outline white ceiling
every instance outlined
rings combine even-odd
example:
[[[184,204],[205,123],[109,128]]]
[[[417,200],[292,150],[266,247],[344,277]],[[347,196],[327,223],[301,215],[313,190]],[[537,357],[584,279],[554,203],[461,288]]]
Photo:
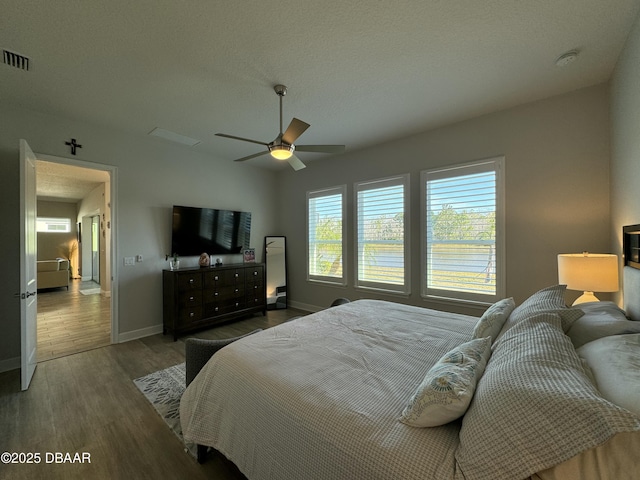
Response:
[[[36,191],[39,200],[76,202],[84,198],[93,190],[101,184],[109,181],[109,173],[104,171],[38,160],[36,163]]]
[[[312,126],[299,140],[301,144],[346,144],[348,152],[497,110],[607,81],[640,7],[639,0],[450,0],[347,1],[273,0],[223,1],[129,0],[2,0],[0,7],[0,47],[31,57],[29,73],[0,64],[0,102],[144,135],[158,127],[202,141],[192,149],[230,160],[260,151],[260,146],[213,136],[217,131],[269,142],[278,134],[278,99],[272,87],[281,82],[290,88],[284,100],[284,127],[294,115]],[[579,59],[563,69],[555,66],[555,58],[572,48],[580,51]],[[278,164],[267,155],[246,163],[270,168]],[[322,159],[322,154],[299,153],[303,161]]]

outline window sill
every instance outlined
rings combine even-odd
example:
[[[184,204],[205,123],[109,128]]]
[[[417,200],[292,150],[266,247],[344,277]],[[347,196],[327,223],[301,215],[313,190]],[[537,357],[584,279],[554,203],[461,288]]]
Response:
[[[425,295],[421,295],[423,300],[438,304],[445,305],[463,306],[480,312],[484,312],[487,308],[495,302],[484,302],[471,300],[459,299],[449,297],[445,297],[430,295]]]

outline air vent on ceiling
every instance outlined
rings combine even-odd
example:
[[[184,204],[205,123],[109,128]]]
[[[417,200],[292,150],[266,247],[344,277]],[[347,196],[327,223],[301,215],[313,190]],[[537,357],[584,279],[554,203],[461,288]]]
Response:
[[[27,71],[29,70],[30,59],[27,57],[7,50],[3,50],[3,63],[12,67],[20,69]]]

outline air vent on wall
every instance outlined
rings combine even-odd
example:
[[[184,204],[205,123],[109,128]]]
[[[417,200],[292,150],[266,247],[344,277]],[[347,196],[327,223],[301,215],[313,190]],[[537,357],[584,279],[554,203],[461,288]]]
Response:
[[[12,67],[20,69],[27,71],[29,70],[30,59],[27,57],[7,50],[3,50],[3,63]]]

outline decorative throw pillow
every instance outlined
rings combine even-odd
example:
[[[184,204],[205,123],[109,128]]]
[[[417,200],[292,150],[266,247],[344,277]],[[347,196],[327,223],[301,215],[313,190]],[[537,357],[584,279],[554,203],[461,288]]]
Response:
[[[402,413],[400,421],[408,425],[416,427],[431,427],[443,425],[464,415],[471,401],[478,381],[481,377],[491,353],[491,337],[486,337],[469,341],[456,347],[447,353],[429,370]]]
[[[502,328],[505,322],[515,307],[515,303],[513,298],[506,298],[495,303],[488,308],[481,317],[474,329],[473,336],[474,339],[479,338],[491,337],[492,341],[496,339]]]
[[[560,316],[563,330],[566,332],[576,320],[582,316],[583,312],[579,309],[566,307],[564,296],[566,289],[566,285],[555,285],[540,290],[532,295],[520,305],[514,309],[505,323],[501,331],[496,340],[502,337],[507,330],[523,320],[539,313],[555,313]]]

